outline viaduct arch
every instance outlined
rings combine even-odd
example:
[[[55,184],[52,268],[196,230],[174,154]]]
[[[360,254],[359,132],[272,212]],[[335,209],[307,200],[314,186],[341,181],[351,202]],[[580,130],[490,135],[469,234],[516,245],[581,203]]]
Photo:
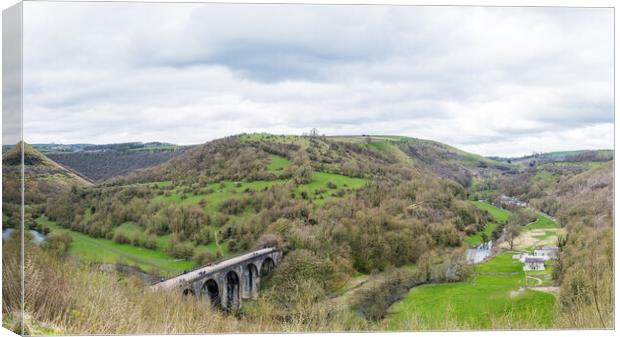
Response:
[[[261,279],[267,278],[280,261],[283,253],[278,249],[273,247],[260,249],[233,257],[215,264],[210,264],[180,275],[150,285],[152,290],[156,290],[176,287],[186,296],[192,295],[199,296],[205,300],[210,302],[213,306],[227,310],[235,310],[240,308],[243,299],[257,299]]]

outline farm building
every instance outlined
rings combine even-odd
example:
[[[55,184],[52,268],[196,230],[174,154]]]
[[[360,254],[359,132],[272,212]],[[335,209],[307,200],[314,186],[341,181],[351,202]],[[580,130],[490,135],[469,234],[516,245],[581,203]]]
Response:
[[[502,195],[500,198],[500,202],[505,205],[511,206],[522,207],[526,207],[527,205],[528,204],[524,202],[513,197],[505,196],[507,195]]]
[[[549,246],[545,246],[534,250],[533,256],[542,258],[546,260],[557,258],[559,249],[557,248],[559,247]]]
[[[537,257],[526,257],[524,261],[524,265],[523,269],[524,271],[537,270],[543,270],[545,269],[544,264],[545,260],[543,258]]]

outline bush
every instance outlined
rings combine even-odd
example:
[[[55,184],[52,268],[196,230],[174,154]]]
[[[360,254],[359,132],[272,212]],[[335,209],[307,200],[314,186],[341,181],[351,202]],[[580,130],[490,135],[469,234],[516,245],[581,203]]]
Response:
[[[193,254],[194,247],[191,242],[181,242],[179,239],[177,234],[172,234],[166,247],[166,252],[176,258],[181,259],[188,259],[192,258]]]
[[[123,233],[119,231],[120,232],[116,232],[113,237],[113,241],[119,243],[123,244],[127,244],[131,243],[131,239]]]
[[[184,259],[188,260],[189,259],[193,256],[193,252],[194,248],[193,244],[189,242],[183,242],[178,244],[177,244],[174,249],[173,256],[180,259]]]
[[[329,181],[328,181],[326,186],[328,187],[326,188],[332,189],[336,189],[337,187],[336,183],[331,180]]]
[[[72,241],[72,237],[68,233],[64,232],[55,232],[46,236],[43,242],[42,247],[50,251],[59,256],[63,256],[67,253],[69,248]]]
[[[155,249],[157,246],[157,238],[155,234],[151,234],[147,236],[147,238],[144,243],[144,247],[148,249]]]
[[[131,238],[132,245],[139,247],[143,247],[145,245],[145,241],[141,235],[136,235]]]
[[[373,286],[367,288],[356,293],[354,304],[358,311],[362,313],[366,319],[373,321],[378,321],[384,318],[388,308],[393,303],[405,296],[411,287],[424,283],[418,277],[412,274],[396,270],[390,270],[373,282]]]
[[[197,264],[201,265],[205,265],[215,260],[216,258],[214,254],[208,251],[204,251],[202,252],[198,252],[194,253],[193,258],[193,259]]]
[[[242,200],[232,198],[230,199],[225,200],[219,205],[218,209],[220,212],[231,215],[235,215],[241,213],[245,209],[246,203]]]
[[[296,302],[300,298],[306,296],[302,288],[297,286],[304,282],[308,282],[313,285],[315,301],[324,296],[326,292],[331,292],[340,285],[341,278],[337,275],[335,265],[328,260],[319,257],[312,252],[304,249],[300,249],[289,253],[275,270],[270,282],[274,289],[278,290],[276,297],[277,301],[284,304]]]

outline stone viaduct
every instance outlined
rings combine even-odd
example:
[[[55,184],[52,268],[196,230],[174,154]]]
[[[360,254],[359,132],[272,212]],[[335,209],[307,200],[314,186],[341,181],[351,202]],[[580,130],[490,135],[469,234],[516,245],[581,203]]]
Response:
[[[281,260],[282,252],[278,249],[273,247],[260,249],[239,255],[217,263],[204,266],[191,271],[156,283],[150,286],[152,290],[157,290],[171,288],[177,288],[185,295],[195,295],[210,301],[213,306],[228,310],[234,310],[240,307],[242,299],[256,299],[261,279],[268,275]]]

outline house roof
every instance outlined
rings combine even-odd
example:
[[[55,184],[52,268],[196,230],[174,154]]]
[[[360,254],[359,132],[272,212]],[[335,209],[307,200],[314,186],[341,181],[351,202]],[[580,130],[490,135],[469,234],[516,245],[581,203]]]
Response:
[[[526,263],[535,263],[539,262],[544,263],[545,260],[543,258],[533,257],[526,257],[525,260]]]

